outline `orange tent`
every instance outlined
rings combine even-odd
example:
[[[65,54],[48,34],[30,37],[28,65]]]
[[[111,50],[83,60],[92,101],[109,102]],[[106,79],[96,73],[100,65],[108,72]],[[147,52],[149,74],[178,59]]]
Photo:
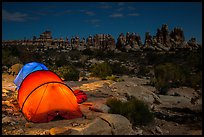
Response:
[[[79,108],[77,103],[77,99],[73,92],[71,88],[68,87],[54,72],[47,70],[39,70],[29,74],[23,81],[18,92],[18,102],[21,109],[21,110],[28,121],[35,122],[48,122],[54,119],[55,117],[59,115],[64,118],[67,119],[77,118],[82,117],[82,114]]]

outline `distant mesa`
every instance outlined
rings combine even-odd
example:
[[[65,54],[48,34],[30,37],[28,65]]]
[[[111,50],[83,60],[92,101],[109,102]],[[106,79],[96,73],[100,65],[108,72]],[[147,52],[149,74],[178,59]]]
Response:
[[[169,25],[165,24],[160,28],[158,28],[155,36],[150,36],[152,35],[148,32],[145,33],[145,38],[144,43],[142,43],[141,38],[137,33],[131,32],[133,33],[127,32],[126,34],[120,33],[116,42],[115,39],[109,34],[97,34],[93,36],[90,35],[88,38],[84,38],[84,37],[80,39],[78,36],[72,37],[69,39],[67,36],[66,39],[61,38],[55,39],[52,38],[52,32],[47,30],[41,34],[40,35],[38,39],[35,35],[32,40],[14,40],[2,41],[2,46],[15,45],[21,45],[36,46],[42,51],[50,49],[59,49],[62,51],[72,50],[75,49],[79,50],[92,49],[113,50],[126,51],[124,52],[135,51],[143,51],[147,50],[154,51],[166,51],[189,50],[196,50],[202,48],[202,45],[200,45],[196,42],[196,38],[193,36],[190,40],[186,41],[184,35],[184,31],[180,28],[175,27],[172,31],[168,31],[168,26]]]

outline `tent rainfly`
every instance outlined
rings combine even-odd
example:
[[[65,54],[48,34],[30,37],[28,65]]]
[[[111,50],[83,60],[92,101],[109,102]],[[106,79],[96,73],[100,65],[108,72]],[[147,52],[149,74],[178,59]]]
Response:
[[[28,121],[33,122],[41,123],[48,122],[52,120],[57,116],[60,116],[66,119],[70,119],[82,117],[82,114],[78,106],[77,99],[72,90],[72,89],[65,84],[58,75],[51,71],[47,70],[39,70],[33,72],[26,76],[27,77],[23,80],[19,90],[18,91],[18,102],[22,112]]]

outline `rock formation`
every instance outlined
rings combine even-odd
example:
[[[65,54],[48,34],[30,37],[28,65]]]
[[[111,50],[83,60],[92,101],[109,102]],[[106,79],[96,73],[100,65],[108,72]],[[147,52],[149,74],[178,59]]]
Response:
[[[55,49],[66,50],[70,50],[74,49],[83,50],[88,48],[94,50],[94,49],[109,50],[117,50],[129,52],[130,51],[146,50],[165,51],[173,50],[173,51],[182,49],[193,50],[197,50],[198,48],[202,48],[202,46],[198,45],[196,41],[196,38],[192,37],[189,41],[185,41],[184,32],[181,28],[175,27],[171,32],[168,28],[168,24],[163,24],[161,28],[158,28],[156,33],[155,36],[150,34],[149,32],[146,32],[145,37],[144,44],[142,44],[139,34],[127,32],[126,34],[120,33],[116,42],[114,39],[110,34],[97,34],[93,36],[90,35],[88,38],[82,38],[82,40],[77,36],[70,39],[71,41],[69,42],[67,37],[65,41],[63,38],[57,39],[52,39],[52,35],[51,31],[46,31],[41,34],[39,38],[38,39],[35,35],[32,40],[9,41],[3,41],[2,44],[3,46],[10,45],[37,45],[41,52],[42,51],[49,49]],[[40,46],[42,47],[44,48],[40,48]]]

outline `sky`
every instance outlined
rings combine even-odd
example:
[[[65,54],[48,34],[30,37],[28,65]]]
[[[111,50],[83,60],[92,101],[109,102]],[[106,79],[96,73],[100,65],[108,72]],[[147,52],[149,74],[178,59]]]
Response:
[[[163,24],[167,24],[170,33],[175,27],[181,28],[184,32],[185,40],[188,41],[191,37],[195,37],[198,43],[202,44],[202,2],[2,2],[2,40],[16,40],[31,39],[35,36],[39,37],[41,33],[47,30],[51,31],[53,39],[62,37],[63,39],[78,36],[82,39],[83,37],[86,38],[90,35],[92,36],[96,34],[111,34],[116,40],[121,32],[122,33],[126,34],[127,32],[139,34],[142,39],[142,42],[144,42],[145,33],[149,31],[152,36],[155,36],[158,28],[161,28]]]

